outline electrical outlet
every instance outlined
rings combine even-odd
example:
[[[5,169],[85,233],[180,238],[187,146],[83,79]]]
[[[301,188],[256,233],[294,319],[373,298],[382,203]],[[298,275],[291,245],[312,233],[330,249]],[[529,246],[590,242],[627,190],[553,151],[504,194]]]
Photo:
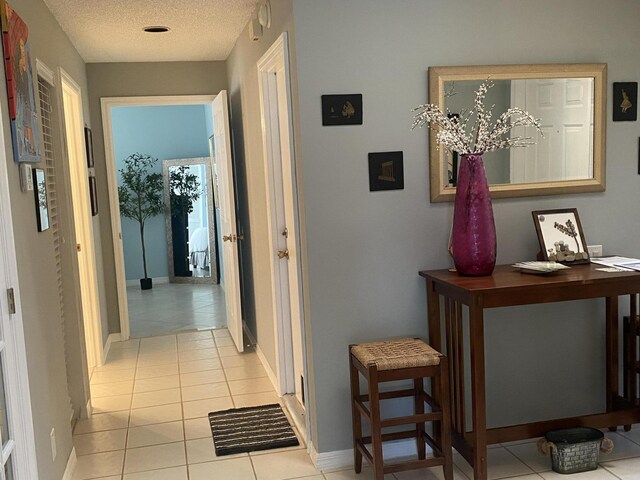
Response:
[[[52,428],[50,435],[51,447],[52,457],[52,459],[54,462],[57,456],[57,449],[55,433],[55,428]]]
[[[589,255],[592,258],[596,257],[594,258],[602,257],[603,253],[603,246],[601,245],[592,245],[587,247]]]

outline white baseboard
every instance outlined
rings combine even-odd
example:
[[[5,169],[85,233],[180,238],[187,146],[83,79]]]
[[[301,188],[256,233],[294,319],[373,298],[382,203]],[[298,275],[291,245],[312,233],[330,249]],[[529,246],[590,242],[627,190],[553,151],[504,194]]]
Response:
[[[317,469],[323,471],[328,471],[345,469],[353,466],[354,456],[353,449],[325,452],[318,453],[312,442],[310,442],[309,447],[311,459]],[[385,442],[383,445],[383,455],[386,461],[406,457],[417,456],[416,443],[415,439],[404,439],[399,441]],[[431,449],[427,448],[427,454],[431,453]],[[367,463],[365,458],[364,464]]]
[[[70,454],[65,470],[63,475],[62,480],[72,480],[76,468],[77,462],[77,457],[75,447],[73,447]]]
[[[121,339],[120,333],[111,333],[107,338],[103,351],[103,365],[105,364],[112,344],[114,342],[119,342]]]
[[[243,322],[243,329],[245,334],[251,345],[255,345],[256,352],[276,392],[279,396],[283,396],[279,386],[277,375],[273,371],[255,338],[254,338],[247,325],[246,322]]]
[[[166,277],[156,277],[152,278],[153,284],[168,284],[169,282],[169,278],[168,276]],[[139,279],[135,279],[131,280],[126,280],[126,285],[127,287],[132,286],[139,286],[140,284]]]

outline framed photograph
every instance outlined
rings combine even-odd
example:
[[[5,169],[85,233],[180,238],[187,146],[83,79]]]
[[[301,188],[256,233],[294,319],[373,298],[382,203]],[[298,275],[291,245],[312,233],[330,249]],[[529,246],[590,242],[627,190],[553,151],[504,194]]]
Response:
[[[98,213],[97,187],[95,176],[91,175],[89,178],[89,189],[91,205],[91,212],[92,216],[96,216]]]
[[[403,151],[396,151],[394,152],[383,152],[369,153],[368,157],[369,163],[369,179],[370,191],[393,190],[404,189],[403,160]]]
[[[638,82],[613,82],[613,121],[637,121],[637,104]]]
[[[543,259],[547,261],[555,261],[565,264],[573,264],[590,263],[586,240],[583,233],[577,210],[576,208],[555,210],[533,211],[532,214],[539,241]]]
[[[93,146],[92,141],[92,133],[89,128],[85,127],[84,130],[85,142],[87,162],[87,168],[93,168],[94,166]]]
[[[48,203],[46,185],[46,179],[45,170],[40,168],[33,168],[32,170],[34,191],[37,223],[38,232],[46,231],[50,226],[49,220]]]
[[[322,122],[323,126],[363,125],[362,98],[362,94],[344,94],[340,95],[322,95]]]

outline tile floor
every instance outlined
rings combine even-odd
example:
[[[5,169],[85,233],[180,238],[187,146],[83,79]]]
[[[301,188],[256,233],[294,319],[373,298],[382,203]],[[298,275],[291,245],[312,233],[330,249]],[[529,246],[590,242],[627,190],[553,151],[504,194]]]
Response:
[[[127,286],[128,303],[131,337],[141,337],[165,334],[184,330],[222,328],[226,326],[226,313],[224,293],[220,285],[210,284],[185,284],[168,283],[154,285],[152,289],[143,291],[137,286]]]
[[[319,480],[372,480],[371,470],[366,467],[361,475],[355,475],[351,469],[328,472],[317,472],[303,446],[219,458],[215,456],[207,416],[210,411],[279,401],[256,354],[252,352],[237,354],[226,328],[130,340],[112,345],[107,364],[93,372],[91,379],[94,413],[91,419],[80,420],[75,427],[74,440],[78,461],[73,480],[99,479],[108,480],[278,480],[294,479]],[[549,460],[537,453],[535,440],[492,446],[489,450],[489,478],[528,480],[571,478],[577,480],[640,480],[640,428],[636,427],[631,432],[607,433],[616,446],[612,454],[601,456],[601,466],[595,471],[564,477],[551,471]],[[442,472],[439,467],[384,476],[386,480],[442,480]],[[454,454],[456,480],[472,479],[471,468],[458,454]]]

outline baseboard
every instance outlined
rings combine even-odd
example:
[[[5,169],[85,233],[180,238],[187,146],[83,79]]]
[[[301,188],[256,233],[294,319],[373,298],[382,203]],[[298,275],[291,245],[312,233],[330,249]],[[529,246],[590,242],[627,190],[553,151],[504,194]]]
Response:
[[[247,322],[243,322],[243,329],[245,334],[251,345],[255,346],[256,352],[276,392],[281,396],[280,388],[278,382],[277,375],[273,371],[255,338],[250,331],[246,323]]]
[[[62,480],[72,480],[76,468],[77,462],[77,457],[75,447],[73,447],[70,454],[65,470],[63,475]]]
[[[169,278],[168,276],[166,277],[156,277],[152,278],[153,282],[153,284],[168,284],[169,282]],[[140,284],[139,279],[135,279],[131,280],[126,280],[126,285],[127,287],[132,286],[139,286]]]
[[[318,453],[312,442],[309,442],[309,451],[311,459],[317,469],[323,471],[328,471],[345,469],[353,466],[354,456],[353,449],[325,452]],[[390,460],[417,455],[416,446],[416,441],[413,439],[405,439],[397,441],[385,442],[383,446],[383,455],[386,460]],[[427,448],[427,454],[432,453],[428,446]]]
[[[112,344],[114,342],[119,342],[121,339],[120,333],[113,333],[108,335],[103,351],[103,365],[105,364]]]

